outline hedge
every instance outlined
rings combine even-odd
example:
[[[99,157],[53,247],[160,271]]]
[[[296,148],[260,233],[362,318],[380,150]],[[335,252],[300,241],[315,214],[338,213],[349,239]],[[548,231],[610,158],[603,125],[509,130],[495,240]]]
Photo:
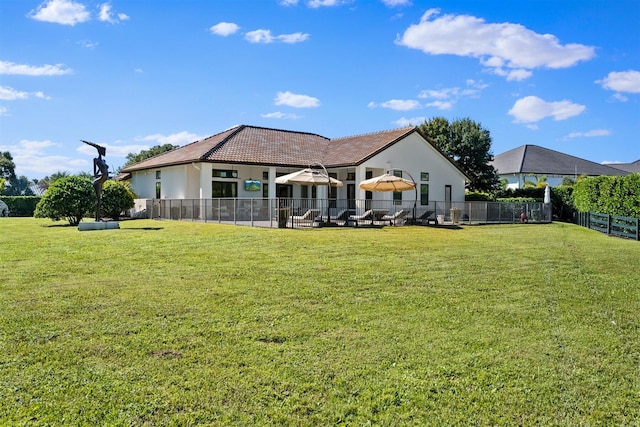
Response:
[[[640,218],[640,173],[635,173],[625,176],[603,176],[586,178],[575,184],[573,195],[574,203],[579,212],[593,212],[612,215],[636,218]]]
[[[40,196],[0,196],[0,200],[6,203],[9,209],[10,216],[15,217],[33,217],[35,209],[37,204],[41,198]]]

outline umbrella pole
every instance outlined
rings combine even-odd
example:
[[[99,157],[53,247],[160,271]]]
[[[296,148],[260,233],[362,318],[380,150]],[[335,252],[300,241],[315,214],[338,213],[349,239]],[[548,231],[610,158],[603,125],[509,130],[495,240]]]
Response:
[[[331,179],[329,175],[327,170],[323,164],[319,162],[315,162],[310,165],[310,166],[317,165],[321,167],[324,171],[328,181],[327,194],[327,224],[331,224],[330,217],[330,210],[329,203],[330,197]]]

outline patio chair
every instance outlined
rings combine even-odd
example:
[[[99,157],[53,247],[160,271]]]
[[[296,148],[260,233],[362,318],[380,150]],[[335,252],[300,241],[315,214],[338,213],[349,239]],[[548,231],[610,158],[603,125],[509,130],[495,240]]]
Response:
[[[348,221],[356,226],[358,226],[360,222],[365,221],[369,221],[373,222],[373,210],[368,210],[363,213],[364,214],[358,215],[350,215]]]
[[[320,213],[318,209],[309,209],[302,215],[294,215],[291,217],[293,225],[312,225],[313,221],[315,221],[319,214]]]
[[[392,215],[387,214],[381,217],[383,218],[380,218],[384,221],[389,221],[389,225],[402,225],[406,222],[406,218],[409,213],[409,211],[403,209],[396,212]]]
[[[351,211],[348,209],[344,209],[340,211],[339,211],[336,216],[331,216],[331,220],[339,223],[340,222],[344,223],[348,221]]]
[[[435,211],[425,211],[425,212],[421,214],[417,219],[416,217],[416,222],[421,224],[424,225],[428,225],[432,223],[437,226],[438,222],[435,213]]]

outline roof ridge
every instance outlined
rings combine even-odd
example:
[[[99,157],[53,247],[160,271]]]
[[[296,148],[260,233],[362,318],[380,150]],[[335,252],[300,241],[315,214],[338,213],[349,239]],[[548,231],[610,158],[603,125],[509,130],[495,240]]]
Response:
[[[219,142],[201,156],[200,155],[200,160],[205,159],[218,149],[224,145],[228,140],[237,134],[244,129],[247,125],[237,125],[239,126],[232,127],[222,132],[221,132],[204,139],[209,139],[222,134],[229,131],[229,134]]]
[[[356,138],[358,137],[374,135],[388,133],[406,129],[407,133],[411,130],[417,129],[417,126],[410,125],[408,126],[398,128],[383,130],[371,132],[347,136],[334,138],[331,138],[331,141],[350,138]]]
[[[244,128],[249,128],[266,130],[282,132],[299,134],[315,136],[323,138],[329,140],[330,138],[324,136],[319,134],[308,132],[292,130],[282,129],[272,128],[263,126],[247,125],[240,125]]]

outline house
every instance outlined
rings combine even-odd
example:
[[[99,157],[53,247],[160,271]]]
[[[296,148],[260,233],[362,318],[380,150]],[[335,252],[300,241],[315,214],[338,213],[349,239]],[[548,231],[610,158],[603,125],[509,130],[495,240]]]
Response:
[[[630,173],[639,173],[640,171],[640,159],[634,162],[630,163],[613,163],[607,165]]]
[[[612,176],[629,174],[624,170],[615,168],[610,165],[604,165],[535,145],[523,145],[495,156],[491,163],[497,171],[500,179],[507,179],[507,188],[522,188],[527,180],[536,184],[538,179],[543,176],[547,178],[547,184],[552,187],[560,185],[565,177],[574,180],[580,175],[597,176],[605,175]]]
[[[348,201],[349,207],[355,206],[355,200],[409,201],[417,200],[418,206],[426,209],[435,201],[464,201],[466,177],[456,164],[419,133],[417,127],[408,127],[334,139],[311,133],[241,125],[124,168],[120,172],[126,175],[139,198],[150,199],[282,198],[309,199],[327,199],[327,186],[310,187],[298,185],[275,184],[275,178],[315,164],[323,166],[329,174],[345,183],[342,187],[331,187],[329,197],[335,201],[341,200]],[[370,193],[360,189],[358,183],[368,178],[384,174],[388,169],[417,183],[417,199],[415,192],[395,193]]]

